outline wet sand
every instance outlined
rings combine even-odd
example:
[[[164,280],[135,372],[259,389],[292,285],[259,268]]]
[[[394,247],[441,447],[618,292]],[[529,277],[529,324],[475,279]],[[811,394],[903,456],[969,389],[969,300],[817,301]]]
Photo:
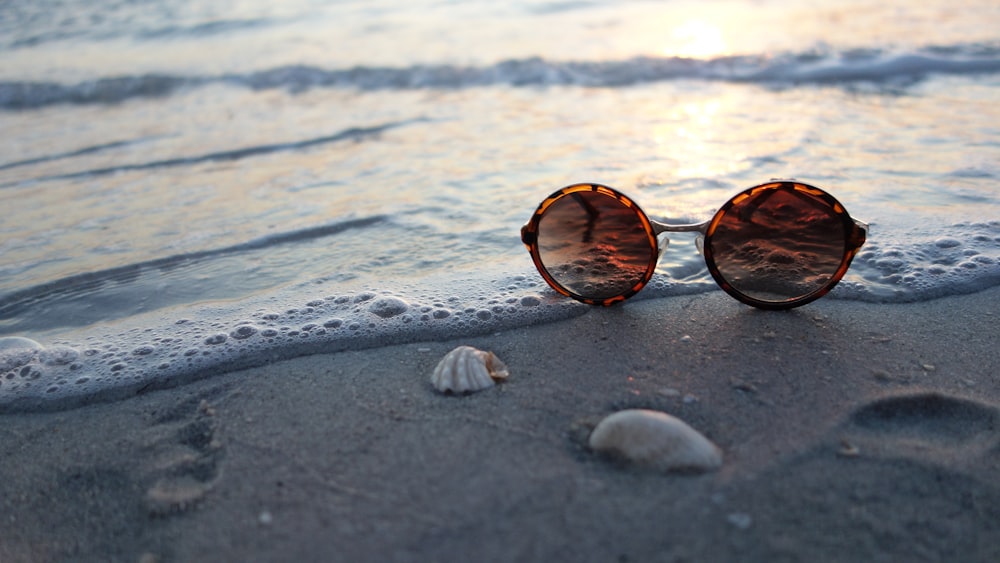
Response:
[[[418,343],[294,359],[117,401],[52,413],[0,415],[0,561],[854,561],[999,561],[1000,550],[1000,366],[1000,289],[915,304],[877,305],[826,299],[790,312],[757,312],[719,293],[633,302],[565,321],[463,340]],[[600,418],[623,408],[652,408],[679,417],[714,441],[725,452],[722,469],[703,475],[662,474],[589,452],[586,436]],[[495,351],[511,368],[509,381],[467,397],[441,395],[430,387],[428,375],[442,355],[461,343]]]

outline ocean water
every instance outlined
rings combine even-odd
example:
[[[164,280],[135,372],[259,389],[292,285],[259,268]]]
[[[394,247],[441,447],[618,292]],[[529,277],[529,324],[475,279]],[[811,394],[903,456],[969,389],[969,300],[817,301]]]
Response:
[[[903,303],[977,291],[1000,283],[1000,4],[989,1],[609,1],[321,1],[10,0],[0,16],[0,410],[61,408],[130,394],[297,355],[494,332],[579,315],[588,307],[558,296],[541,281],[519,239],[519,230],[540,200],[560,186],[583,181],[606,183],[630,194],[652,217],[670,222],[702,221],[736,191],[768,179],[793,177],[825,188],[871,226],[868,242],[830,298]],[[692,239],[677,234],[640,299],[716,291]]]

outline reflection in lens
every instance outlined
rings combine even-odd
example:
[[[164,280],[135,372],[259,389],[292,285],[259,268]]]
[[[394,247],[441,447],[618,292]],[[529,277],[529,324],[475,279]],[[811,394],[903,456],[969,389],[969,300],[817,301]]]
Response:
[[[845,256],[846,231],[843,219],[829,202],[815,195],[789,187],[754,190],[747,197],[722,210],[723,214],[710,238],[711,251],[718,273],[735,290],[753,299],[771,302],[781,302],[802,298],[831,284]]]
[[[589,299],[605,299],[622,295],[644,282],[656,254],[655,243],[644,228],[636,209],[628,206],[609,195],[592,191],[582,191],[565,195],[551,204],[539,221],[537,242],[541,262],[555,281],[571,292]]]

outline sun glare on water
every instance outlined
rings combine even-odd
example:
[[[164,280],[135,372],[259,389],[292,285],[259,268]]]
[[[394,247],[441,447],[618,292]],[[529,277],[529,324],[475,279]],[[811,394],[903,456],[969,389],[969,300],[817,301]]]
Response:
[[[663,54],[667,56],[700,59],[707,59],[728,54],[728,47],[720,28],[701,20],[689,20],[673,28],[669,45],[662,50]]]

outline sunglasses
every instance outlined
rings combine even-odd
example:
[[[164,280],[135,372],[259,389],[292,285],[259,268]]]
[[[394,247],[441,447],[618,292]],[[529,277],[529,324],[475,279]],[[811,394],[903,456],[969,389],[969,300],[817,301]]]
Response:
[[[668,242],[664,232],[699,232],[698,246],[714,279],[729,295],[746,304],[765,309],[788,309],[808,303],[828,293],[842,278],[867,237],[868,225],[851,217],[834,197],[817,187],[794,181],[774,181],[746,189],[728,200],[707,223],[671,225],[651,220],[631,199],[613,188],[598,184],[575,184],[557,191],[543,201],[520,233],[542,278],[557,292],[588,304],[607,306],[627,299],[642,289],[652,277],[662,249]]]

